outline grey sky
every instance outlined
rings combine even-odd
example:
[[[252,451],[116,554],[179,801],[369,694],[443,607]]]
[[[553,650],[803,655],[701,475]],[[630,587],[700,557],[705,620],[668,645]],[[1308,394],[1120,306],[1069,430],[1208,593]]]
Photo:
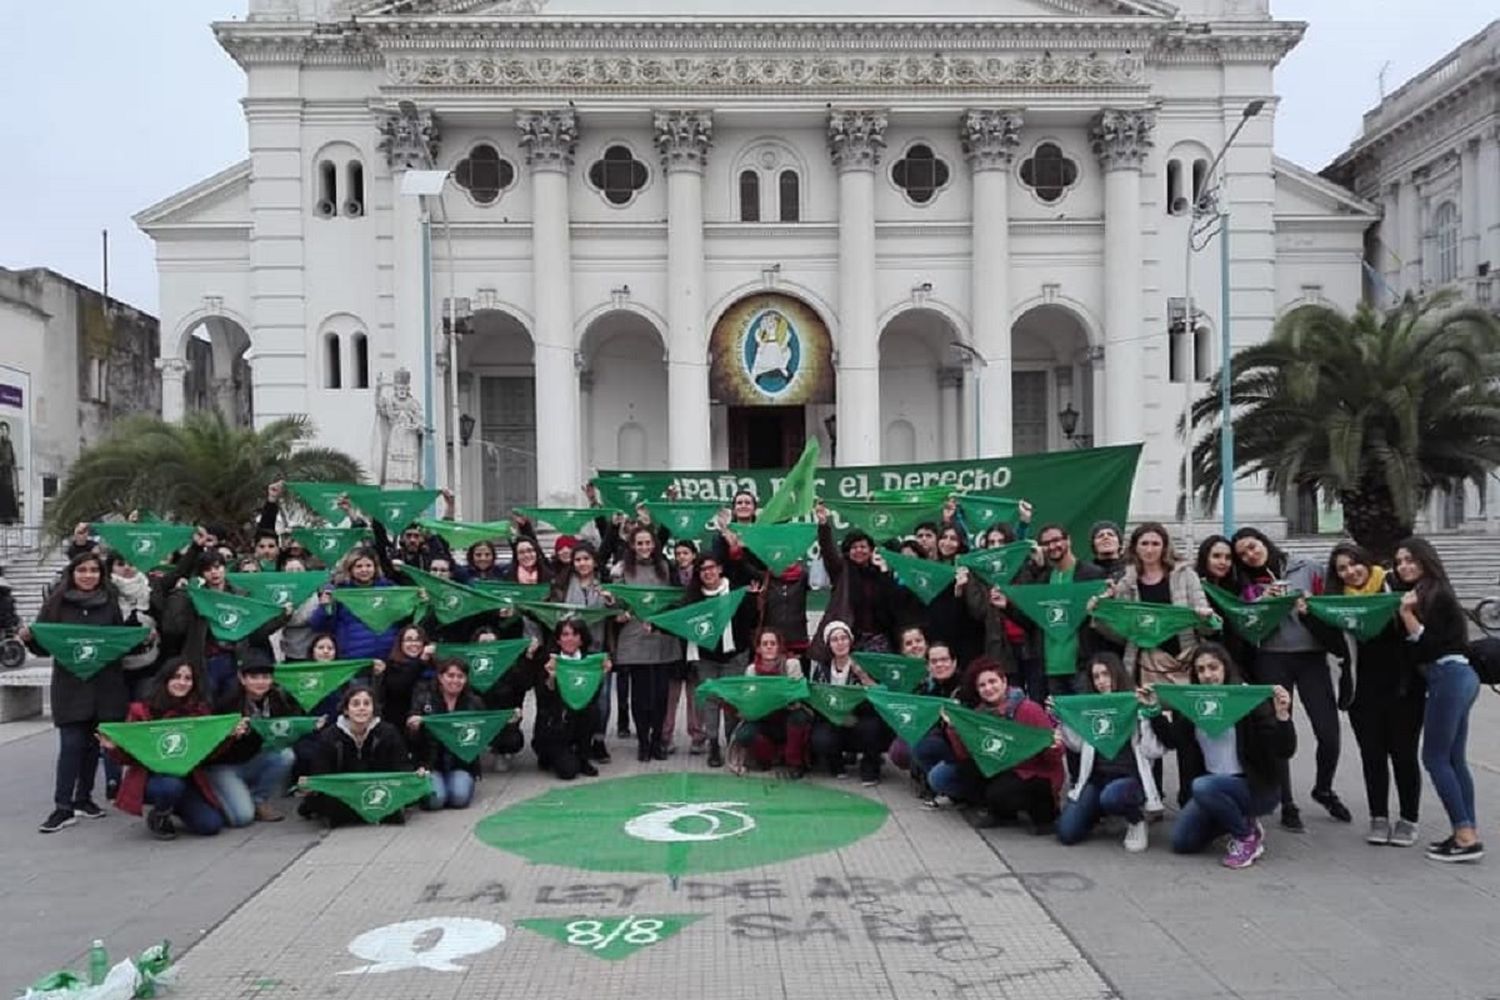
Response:
[[[12,267],[47,266],[97,287],[101,276],[100,229],[111,230],[111,294],[151,311],[158,302],[152,245],[130,222],[131,214],[245,157],[245,133],[239,105],[244,76],[215,43],[208,22],[240,15],[245,0],[75,0],[53,4],[3,0],[5,24],[0,31],[0,92],[13,100],[6,155],[0,158],[0,264]],[[1361,113],[1377,102],[1379,68],[1389,59],[1388,86],[1391,90],[1484,26],[1494,12],[1472,0],[1272,0],[1277,17],[1311,22],[1305,39],[1281,67],[1276,86],[1282,98],[1277,126],[1277,152],[1313,169],[1321,168],[1356,135]]]

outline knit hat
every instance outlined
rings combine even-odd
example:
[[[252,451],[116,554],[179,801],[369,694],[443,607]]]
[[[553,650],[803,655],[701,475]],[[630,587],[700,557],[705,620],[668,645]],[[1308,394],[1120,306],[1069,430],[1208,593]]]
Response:
[[[1121,530],[1118,524],[1109,520],[1101,520],[1094,523],[1091,528],[1089,535],[1091,542],[1103,531],[1110,531],[1114,533],[1117,538],[1123,538]]]
[[[851,627],[841,620],[833,620],[824,624],[822,631],[824,643],[830,641],[833,632],[841,630],[849,636],[852,641],[853,635]]]
[[[576,546],[578,540],[575,536],[569,535],[559,535],[556,540],[554,549],[555,553],[559,555],[570,550]]]

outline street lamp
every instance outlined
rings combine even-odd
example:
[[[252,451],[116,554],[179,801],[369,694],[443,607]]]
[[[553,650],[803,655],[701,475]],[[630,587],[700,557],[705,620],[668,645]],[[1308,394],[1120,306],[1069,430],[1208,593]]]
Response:
[[[959,340],[952,340],[949,345],[954,349],[968,362],[974,373],[973,411],[974,415],[974,458],[980,458],[984,456],[982,444],[982,379],[984,370],[989,365],[982,354],[971,346]]]
[[[1185,359],[1183,416],[1184,436],[1184,517],[1187,548],[1190,552],[1195,542],[1195,517],[1192,473],[1194,428],[1191,411],[1196,374],[1196,321],[1192,281],[1194,253],[1208,244],[1217,232],[1221,246],[1220,386],[1221,402],[1221,497],[1224,533],[1231,536],[1234,529],[1234,445],[1230,399],[1230,354],[1229,214],[1224,191],[1227,181],[1226,176],[1201,192],[1195,192],[1185,240],[1185,289],[1183,323],[1184,350],[1180,354]],[[1204,172],[1205,184],[1211,184],[1225,155],[1249,121],[1263,110],[1267,102],[1263,99],[1255,99],[1246,104],[1237,123]],[[1202,246],[1194,245],[1198,235],[1204,236]]]

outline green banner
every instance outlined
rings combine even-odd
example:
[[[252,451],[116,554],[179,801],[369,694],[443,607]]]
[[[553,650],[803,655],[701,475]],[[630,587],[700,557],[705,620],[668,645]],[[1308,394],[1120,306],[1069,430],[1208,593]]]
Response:
[[[920,696],[875,688],[867,690],[867,699],[877,713],[910,748],[914,746],[938,723],[941,712],[957,704],[950,699],[930,696]]]
[[[1261,703],[1272,697],[1275,687],[1268,685],[1210,685],[1192,684],[1182,685],[1160,684],[1152,688],[1164,706],[1184,715],[1208,736],[1215,737],[1223,735]]]
[[[955,565],[901,554],[896,552],[886,551],[881,554],[893,572],[898,583],[914,594],[924,604],[929,604],[945,591],[951,591],[957,574]]]
[[[922,505],[932,508],[940,509],[955,492],[952,488],[943,486],[884,489],[871,490],[868,499],[880,503]]]
[[[327,566],[331,567],[356,547],[368,543],[371,537],[367,528],[329,528],[295,527],[291,533],[293,539],[305,547],[310,555]]]
[[[827,501],[827,506],[852,528],[864,531],[878,542],[911,535],[920,523],[937,521],[940,515],[940,505],[856,500]]]
[[[194,526],[155,522],[98,522],[93,525],[93,530],[114,553],[142,572],[148,572],[169,559],[172,553],[191,542],[195,531]]]
[[[319,588],[328,582],[328,574],[322,571],[280,572],[231,572],[226,574],[226,578],[231,585],[247,592],[251,598],[277,605],[289,604],[296,608],[316,593]]]
[[[677,605],[684,598],[684,589],[680,587],[614,583],[602,585],[601,589],[614,597],[617,604],[640,620]]]
[[[472,763],[516,714],[512,709],[489,711],[460,711],[422,715],[422,726],[429,735],[436,739],[454,755],[466,763]]]
[[[1056,521],[1068,526],[1075,553],[1089,553],[1089,529],[1096,520],[1110,520],[1121,524],[1128,520],[1130,496],[1141,448],[1139,444],[1090,449],[1076,449],[1042,454],[905,465],[821,468],[814,474],[816,493],[830,502],[869,497],[872,491],[945,487],[955,492],[1028,499],[1041,522]],[[759,497],[770,497],[788,474],[772,470],[669,471],[602,472],[593,479],[607,503],[632,509],[637,501],[661,498],[669,485],[676,487],[682,500],[728,504],[738,489],[750,489]]]
[[[218,748],[241,721],[239,713],[204,716],[183,716],[151,721],[99,723],[98,730],[123,752],[151,773],[181,777],[187,776]]]
[[[953,704],[944,709],[950,725],[984,777],[989,778],[1036,756],[1053,745],[1055,731],[1051,728],[1036,727]]]
[[[468,666],[470,686],[483,694],[495,685],[529,649],[532,640],[525,637],[494,641],[461,644],[453,643],[439,643],[436,648],[436,661],[441,663],[449,659],[459,659]]]
[[[645,915],[633,914],[622,916],[611,915],[597,918],[578,917],[554,919],[535,918],[516,921],[517,925],[542,936],[573,948],[581,949],[587,955],[609,961],[616,961],[628,958],[643,948],[662,942],[674,936],[685,927],[702,918],[702,914]]]
[[[1011,583],[1017,573],[1037,549],[1032,541],[1020,541],[996,547],[978,549],[959,556],[955,560],[955,565],[967,568],[989,586],[1003,587]]]
[[[419,587],[403,586],[352,586],[336,588],[332,592],[333,600],[344,606],[373,632],[381,632],[414,615],[421,603],[421,591]]]
[[[498,610],[506,603],[496,597],[408,565],[402,567],[401,571],[412,584],[418,587],[424,592],[429,610],[441,625],[448,625],[478,615]]]
[[[546,584],[524,584],[484,580],[476,580],[466,585],[471,588],[494,598],[500,602],[500,608],[514,611],[523,603],[544,601],[551,588]]]
[[[700,683],[695,694],[699,701],[715,698],[729,705],[743,718],[753,721],[761,719],[792,704],[810,700],[810,690],[805,679],[780,676],[738,675],[723,677]]]
[[[922,658],[904,656],[900,654],[854,651],[851,655],[855,663],[880,685],[893,692],[908,693],[915,691],[927,675],[926,662]]]
[[[805,443],[802,453],[792,468],[763,505],[758,516],[758,523],[771,525],[799,518],[806,518],[812,514],[816,500],[816,467],[820,454],[820,445],[817,437],[811,437]]]
[[[374,663],[369,658],[325,661],[295,661],[278,663],[274,669],[275,679],[298,703],[306,711],[311,711],[329,694],[340,688],[362,670],[370,669]]]
[[[1232,629],[1243,638],[1257,646],[1276,632],[1282,623],[1294,610],[1299,594],[1293,593],[1277,597],[1264,597],[1252,602],[1243,601],[1214,585],[1204,582],[1203,588],[1210,601],[1219,611]]]
[[[116,662],[149,638],[151,628],[144,626],[90,626],[38,622],[29,627],[38,644],[54,657],[55,661],[80,679],[88,680],[111,664]]]
[[[205,587],[188,587],[186,590],[197,614],[207,622],[214,637],[221,642],[233,643],[244,639],[268,623],[284,615],[284,609],[279,605]]]
[[[725,630],[729,627],[735,614],[748,591],[743,587],[721,595],[652,616],[647,620],[652,626],[704,648],[712,649],[717,647]]]
[[[1101,580],[1081,583],[1040,584],[1005,587],[1004,592],[1008,600],[1042,631],[1045,668],[1048,676],[1072,675],[1077,669],[1078,647],[1078,631],[1086,622],[1088,600],[1104,593],[1108,586],[1108,581]]]
[[[329,521],[338,521],[347,516],[338,503],[342,495],[352,495],[356,491],[365,487],[355,483],[319,482],[302,481],[300,482],[288,482],[284,485],[304,504],[315,513]]]
[[[1104,694],[1054,695],[1050,706],[1059,720],[1107,759],[1115,757],[1130,741],[1136,728],[1136,721],[1140,705],[1133,691]]]
[[[567,706],[576,711],[582,711],[594,698],[605,676],[604,663],[607,654],[599,653],[575,659],[559,656],[555,657],[555,684],[560,697]]]
[[[388,490],[375,487],[359,487],[350,491],[350,497],[356,507],[368,516],[381,522],[390,534],[398,533],[429,511],[439,495],[439,491],[426,489]]]
[[[281,717],[256,717],[249,720],[251,729],[261,738],[263,750],[276,751],[289,747],[305,736],[317,731],[322,720],[320,716],[285,716]]]
[[[867,688],[857,682],[841,685],[812,683],[808,685],[810,696],[807,702],[814,710],[836,725],[845,725],[851,723],[853,712],[867,700]]]
[[[779,575],[808,556],[809,549],[817,542],[817,524],[797,522],[779,524],[759,523],[736,525],[731,528],[747,549],[764,564],[772,574]]]
[[[719,502],[693,502],[658,500],[650,500],[645,503],[645,509],[654,524],[665,526],[671,539],[675,540],[682,539],[696,541],[712,534],[717,528],[717,518],[727,504]]]
[[[520,601],[517,606],[550,630],[555,630],[561,622],[567,619],[576,619],[582,621],[591,629],[598,624],[620,613],[617,609],[605,605],[589,606],[565,603],[541,601]]]
[[[576,536],[598,517],[603,517],[607,520],[616,514],[625,513],[621,509],[609,507],[589,508],[574,508],[522,506],[515,508],[516,512],[533,521],[552,526],[558,533]]]
[[[1306,601],[1309,614],[1332,627],[1354,634],[1358,640],[1367,642],[1380,634],[1394,618],[1402,598],[1402,593],[1377,593],[1366,595],[1333,595],[1308,597]]]
[[[330,774],[309,776],[303,786],[306,791],[326,795],[346,804],[367,823],[376,823],[388,816],[420,801],[431,793],[431,785],[426,777],[410,772],[368,772],[364,773]]]
[[[424,530],[441,538],[452,548],[465,549],[480,542],[499,544],[508,543],[513,536],[514,526],[510,521],[482,522],[460,522],[440,519],[418,518],[416,523]]]
[[[979,494],[963,494],[958,499],[958,503],[968,529],[975,534],[980,534],[997,524],[1013,524],[1018,520],[1020,500]]]
[[[1114,634],[1143,649],[1154,649],[1175,636],[1181,631],[1193,629],[1204,622],[1194,609],[1177,605],[1110,599],[1103,599],[1096,604],[1092,617],[1110,629]]]

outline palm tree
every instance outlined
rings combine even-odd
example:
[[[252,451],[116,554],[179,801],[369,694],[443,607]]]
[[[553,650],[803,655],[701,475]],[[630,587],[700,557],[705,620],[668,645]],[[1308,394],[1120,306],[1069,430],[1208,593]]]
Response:
[[[231,426],[217,409],[191,413],[180,424],[140,415],[119,424],[107,438],[84,451],[72,467],[64,485],[47,514],[47,530],[56,539],[68,534],[76,523],[95,520],[102,515],[145,509],[186,524],[221,523],[240,533],[264,502],[268,485],[279,479],[344,482],[358,482],[362,472],[356,460],[334,448],[300,447],[313,436],[313,425],[303,416],[278,419],[259,430]]]
[[[1362,304],[1351,317],[1325,306],[1301,307],[1278,322],[1269,341],[1237,352],[1230,363],[1235,449],[1235,480],[1261,474],[1269,494],[1313,487],[1342,504],[1345,527],[1354,539],[1381,557],[1391,557],[1398,542],[1411,533],[1418,510],[1436,488],[1457,489],[1467,480],[1480,486],[1500,461],[1500,323],[1484,309],[1459,304],[1457,294],[1447,291],[1420,298],[1409,296],[1384,314]],[[1213,428],[1192,450],[1202,499],[1211,504],[1223,486],[1217,389],[1193,404],[1194,425]]]

